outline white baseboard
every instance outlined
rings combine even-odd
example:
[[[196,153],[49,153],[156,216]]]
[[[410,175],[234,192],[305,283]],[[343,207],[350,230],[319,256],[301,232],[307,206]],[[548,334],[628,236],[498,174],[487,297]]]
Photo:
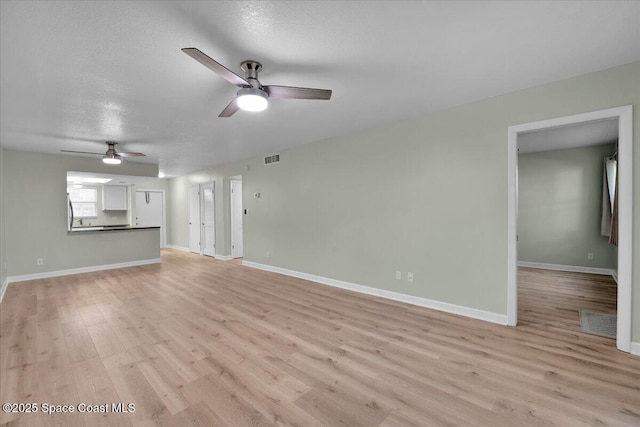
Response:
[[[158,258],[151,259],[127,262],[93,266],[70,269],[45,272],[25,275],[13,276],[7,278],[9,283],[19,282],[31,280],[55,277],[92,272],[106,270],[153,264],[160,263],[162,259]]]
[[[0,303],[1,303],[7,288],[9,283],[8,276],[1,285],[0,288]]]
[[[630,353],[637,356],[640,356],[640,342],[631,342],[630,345]]]
[[[242,265],[307,280],[335,287],[349,290],[369,295],[375,296],[450,313],[473,318],[503,325],[507,325],[507,316],[499,314],[443,302],[428,299],[386,290],[360,285],[329,278],[295,271],[248,261],[243,261]]]
[[[579,266],[562,265],[543,263],[520,261],[518,261],[518,267],[523,267],[543,269],[560,271],[575,272],[612,276],[616,272],[612,269]]]
[[[168,249],[173,249],[181,251],[190,253],[191,252],[189,248],[176,245],[170,245],[168,244],[164,247]]]
[[[198,254],[196,253],[191,251],[189,248],[176,245],[166,245],[165,247],[169,249],[173,249],[189,253]],[[214,259],[225,261],[233,259],[230,255],[225,255],[215,254]]]

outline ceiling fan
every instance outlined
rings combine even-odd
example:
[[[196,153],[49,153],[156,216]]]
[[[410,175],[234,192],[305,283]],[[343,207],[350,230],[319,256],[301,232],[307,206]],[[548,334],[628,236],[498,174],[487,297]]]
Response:
[[[230,117],[239,109],[250,111],[261,111],[267,108],[269,98],[294,99],[306,99],[327,100],[331,98],[332,90],[272,85],[264,86],[258,81],[258,74],[263,67],[258,61],[250,60],[241,62],[241,69],[245,72],[246,78],[241,77],[196,48],[183,48],[182,51],[213,71],[234,85],[240,88],[236,96],[217,117]]]
[[[108,148],[105,153],[100,153],[79,151],[67,150],[60,150],[63,152],[84,154],[99,155],[103,156],[103,162],[109,164],[120,164],[123,157],[134,157],[145,156],[145,154],[137,152],[122,152],[116,151],[116,147],[117,143],[112,141],[106,141]]]

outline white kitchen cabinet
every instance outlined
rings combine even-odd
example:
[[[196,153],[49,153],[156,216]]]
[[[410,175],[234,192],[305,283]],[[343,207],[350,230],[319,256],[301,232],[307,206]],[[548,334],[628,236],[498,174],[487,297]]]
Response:
[[[128,202],[127,187],[125,186],[104,185],[102,193],[102,210],[128,210]]]

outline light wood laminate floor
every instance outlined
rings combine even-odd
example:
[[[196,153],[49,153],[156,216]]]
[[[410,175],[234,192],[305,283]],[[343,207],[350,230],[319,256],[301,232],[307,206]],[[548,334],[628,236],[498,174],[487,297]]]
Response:
[[[241,266],[237,261],[223,261],[164,249],[161,264],[11,284],[0,307],[0,393],[2,402],[34,402],[61,405],[135,403],[134,413],[1,414],[0,422],[12,425],[123,425],[217,426],[272,425],[393,426],[640,425],[640,358],[616,351],[613,340],[579,333],[577,308],[615,309],[615,286],[601,276],[522,269],[520,273],[520,326],[511,328],[333,288]]]

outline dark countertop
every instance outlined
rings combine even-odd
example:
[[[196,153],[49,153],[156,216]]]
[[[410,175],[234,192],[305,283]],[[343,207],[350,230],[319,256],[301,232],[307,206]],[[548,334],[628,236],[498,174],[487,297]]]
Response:
[[[96,224],[92,225],[90,224],[74,225],[73,228],[76,229],[83,228],[87,228],[106,227],[104,228],[110,227],[108,228],[117,227],[127,227],[131,225],[127,223],[123,223],[121,224]]]
[[[153,229],[159,229],[159,226],[83,226],[79,227],[73,227],[70,233],[91,232],[97,232],[120,231],[136,230]]]

